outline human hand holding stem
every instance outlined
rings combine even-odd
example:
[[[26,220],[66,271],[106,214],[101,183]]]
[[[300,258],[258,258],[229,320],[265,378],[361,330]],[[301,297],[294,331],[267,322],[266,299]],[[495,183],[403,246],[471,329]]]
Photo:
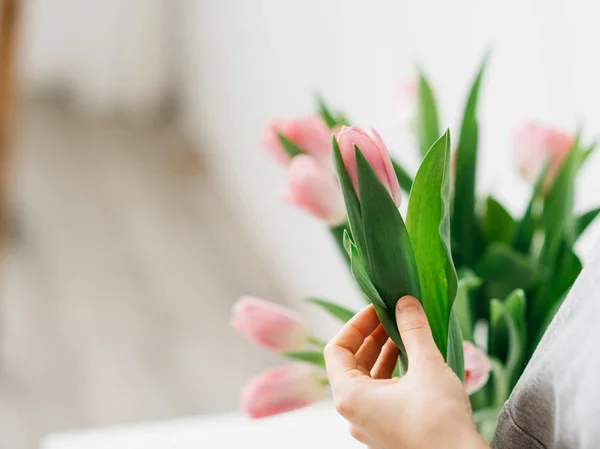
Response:
[[[445,362],[433,339],[427,319],[420,303],[414,297],[406,296],[398,301],[396,309],[397,325],[406,348],[409,363],[407,373],[401,378],[391,378],[398,356],[398,349],[388,337],[379,321],[372,305],[366,307],[347,323],[325,349],[325,356],[328,374],[337,411],[350,422],[352,436],[372,449],[408,449],[451,448],[484,449],[489,447],[477,433],[472,417],[471,407],[463,386],[458,378]]]

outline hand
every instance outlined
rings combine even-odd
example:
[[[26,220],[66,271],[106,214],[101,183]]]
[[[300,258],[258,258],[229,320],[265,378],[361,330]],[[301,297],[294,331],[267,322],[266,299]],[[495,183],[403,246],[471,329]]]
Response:
[[[398,301],[396,311],[397,324],[407,352],[408,362],[408,371],[402,378],[391,378],[398,358],[398,349],[388,337],[379,320],[372,305],[368,306],[347,323],[340,332],[325,348],[326,365],[336,407],[339,413],[351,423],[351,436],[373,449],[477,449],[489,447],[476,431],[468,398],[460,381],[445,362],[434,341],[424,312],[420,304],[415,298],[407,296]]]

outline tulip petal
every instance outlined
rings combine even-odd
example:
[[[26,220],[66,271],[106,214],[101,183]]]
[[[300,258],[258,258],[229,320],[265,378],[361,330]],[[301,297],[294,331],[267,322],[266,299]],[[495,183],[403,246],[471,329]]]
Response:
[[[312,366],[301,364],[293,364],[268,370],[249,382],[243,390],[241,397],[241,408],[250,418],[261,418],[290,411],[310,405],[323,399],[325,392],[325,388],[319,377],[319,371]]]

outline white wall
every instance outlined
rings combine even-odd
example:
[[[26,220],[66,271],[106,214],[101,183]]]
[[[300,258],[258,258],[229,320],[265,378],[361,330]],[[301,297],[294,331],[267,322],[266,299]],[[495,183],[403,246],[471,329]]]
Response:
[[[66,87],[81,107],[86,111],[103,114],[115,112],[137,115],[143,115],[160,107],[170,86],[170,55],[172,51],[171,33],[172,29],[171,10],[172,3],[167,0],[26,0],[24,4],[20,61],[25,88],[30,91],[46,90],[57,87]]]
[[[322,295],[336,300],[359,303],[353,285],[324,228],[315,221],[281,203],[275,194],[284,181],[284,171],[272,163],[259,145],[259,135],[264,124],[273,116],[311,113],[313,92],[322,91],[332,104],[341,106],[359,124],[378,128],[400,158],[415,167],[410,137],[403,133],[397,121],[396,94],[398,82],[411,76],[417,61],[427,70],[442,101],[443,123],[455,129],[465,90],[486,47],[493,46],[493,56],[486,80],[480,116],[483,128],[481,186],[510,201],[517,211],[525,201],[526,188],[514,175],[509,154],[510,130],[522,119],[533,118],[571,129],[581,122],[589,135],[600,134],[600,63],[597,51],[600,31],[595,24],[595,4],[586,1],[510,0],[502,2],[475,0],[426,0],[416,1],[380,0],[306,0],[302,2],[215,0],[198,1],[186,0],[182,8],[183,58],[182,78],[187,129],[198,141],[201,149],[214,164],[214,175],[237,211],[238,218],[288,288],[291,299],[296,300],[305,295]],[[595,156],[582,180],[586,188],[580,190],[581,206],[600,204],[598,193],[600,160]]]
[[[414,144],[398,121],[397,91],[399,83],[411,77],[418,62],[427,70],[442,101],[443,124],[451,127],[456,140],[456,126],[466,88],[486,47],[494,47],[481,105],[482,135],[481,188],[508,200],[517,211],[523,204],[527,190],[513,173],[509,153],[510,131],[521,119],[534,118],[570,129],[581,123],[589,135],[600,134],[600,64],[596,46],[600,38],[594,3],[583,0],[507,0],[501,3],[484,0],[369,0],[307,0],[300,2],[273,0],[51,0],[27,0],[23,32],[22,64],[26,87],[33,90],[58,84],[70,86],[82,106],[94,112],[123,111],[138,115],[155,108],[171,85],[178,84],[182,93],[185,127],[214,167],[214,176],[260,253],[271,264],[293,302],[306,295],[319,295],[360,305],[360,300],[331,240],[321,224],[280,202],[276,195],[286,173],[269,159],[258,143],[262,127],[274,116],[312,113],[314,92],[321,91],[331,103],[342,108],[360,125],[377,127],[401,160],[416,168]],[[598,204],[600,158],[595,156],[585,171],[579,197],[581,207]]]

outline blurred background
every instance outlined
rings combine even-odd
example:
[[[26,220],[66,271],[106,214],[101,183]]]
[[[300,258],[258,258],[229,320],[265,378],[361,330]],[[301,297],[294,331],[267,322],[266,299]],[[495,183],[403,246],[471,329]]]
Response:
[[[427,72],[441,105],[442,125],[451,127],[455,137],[466,91],[485,51],[493,49],[479,112],[482,128],[480,191],[490,191],[520,213],[526,203],[528,188],[518,177],[510,156],[511,132],[522,120],[534,119],[572,131],[580,127],[588,139],[600,135],[600,65],[596,45],[600,38],[593,4],[583,0],[510,0],[502,2],[475,0],[375,0],[282,2],[275,0],[0,0],[0,193],[2,261],[0,288],[0,448],[36,448],[40,437],[52,431],[235,410],[240,388],[247,379],[279,361],[236,336],[228,325],[230,307],[240,294],[254,294],[301,309],[322,338],[328,338],[338,326],[300,302],[304,296],[315,295],[355,306],[361,303],[336,248],[322,224],[282,203],[276,195],[286,176],[259,145],[262,128],[274,116],[312,114],[316,92],[359,125],[377,127],[399,159],[414,170],[417,164],[414,137],[401,126],[399,89],[420,67]],[[600,159],[596,153],[579,178],[578,210],[598,205]],[[589,230],[579,249],[583,260],[599,229]]]

